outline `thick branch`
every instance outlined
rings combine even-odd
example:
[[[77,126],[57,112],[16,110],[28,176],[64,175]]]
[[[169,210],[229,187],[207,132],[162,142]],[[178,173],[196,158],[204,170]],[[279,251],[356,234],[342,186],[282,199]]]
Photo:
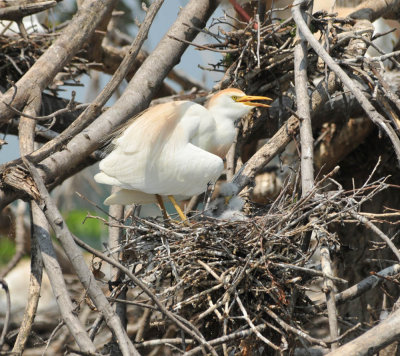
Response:
[[[313,147],[313,140],[311,120],[308,89],[307,66],[307,57],[308,53],[307,48],[307,44],[301,32],[298,29],[297,34],[297,39],[298,43],[295,45],[294,55],[295,86],[297,106],[297,112],[301,121],[300,126],[301,154],[301,170],[302,192],[303,197],[307,195],[314,187]],[[297,8],[300,12],[304,0],[296,0],[292,9],[293,13]]]
[[[380,17],[397,20],[400,16],[400,0],[368,0],[360,4],[349,16],[350,17],[356,19],[366,19],[373,23],[376,20]]]
[[[378,325],[369,330],[354,340],[331,352],[326,356],[341,356],[372,355],[374,354],[399,338],[400,334],[400,308]]]

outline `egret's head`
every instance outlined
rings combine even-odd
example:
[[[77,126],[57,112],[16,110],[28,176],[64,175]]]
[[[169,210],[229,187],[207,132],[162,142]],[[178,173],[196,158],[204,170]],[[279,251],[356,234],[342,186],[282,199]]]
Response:
[[[273,100],[269,98],[261,96],[251,96],[247,95],[242,91],[238,89],[234,88],[229,88],[224,90],[217,92],[209,101],[206,106],[209,110],[218,116],[224,116],[231,119],[235,121],[240,118],[247,114],[255,107],[271,107],[264,103],[257,102],[255,101]]]

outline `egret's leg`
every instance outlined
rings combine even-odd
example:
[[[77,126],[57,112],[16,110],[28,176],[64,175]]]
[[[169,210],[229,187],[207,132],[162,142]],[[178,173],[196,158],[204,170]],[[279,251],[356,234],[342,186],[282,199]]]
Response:
[[[165,220],[169,220],[169,216],[168,215],[163,201],[161,196],[157,194],[155,194],[155,196],[157,200],[159,205],[162,212],[163,217]]]
[[[172,195],[168,195],[168,197],[173,205],[175,209],[179,215],[182,221],[186,224],[188,224],[188,219],[184,213],[183,213],[181,209],[177,203],[175,199]]]

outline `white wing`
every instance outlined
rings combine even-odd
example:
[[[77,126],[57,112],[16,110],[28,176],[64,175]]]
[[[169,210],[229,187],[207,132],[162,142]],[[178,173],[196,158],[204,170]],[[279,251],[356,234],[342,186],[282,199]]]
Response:
[[[200,105],[189,102],[175,102],[159,105],[146,111],[131,124],[120,137],[114,140],[114,149],[100,164],[101,173],[95,176],[96,182],[120,186],[125,189],[136,190],[151,194],[170,195],[184,195],[191,196],[205,191],[209,182],[214,182],[219,176],[223,169],[222,159],[190,143],[191,139],[197,135],[200,127],[204,130],[204,123],[215,124],[211,114],[205,108]]]

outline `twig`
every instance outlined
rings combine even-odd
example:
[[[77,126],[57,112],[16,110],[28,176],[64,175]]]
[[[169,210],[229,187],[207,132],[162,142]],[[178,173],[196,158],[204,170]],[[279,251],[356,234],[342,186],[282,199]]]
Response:
[[[260,340],[261,340],[266,344],[275,350],[279,352],[280,348],[274,344],[269,340],[262,335],[259,330],[258,331],[254,324],[250,319],[247,312],[242,303],[237,293],[235,293],[235,298],[243,315],[243,316],[249,325],[252,330]]]
[[[89,338],[84,328],[75,314],[75,310],[66,287],[65,281],[52,244],[47,221],[40,207],[34,202],[32,202],[32,218],[35,222],[34,229],[41,252],[44,265],[52,287],[54,295],[60,309],[61,315],[71,334],[82,351],[89,352],[95,352],[96,348],[95,347]]]
[[[266,311],[268,315],[272,318],[282,327],[287,331],[293,332],[301,338],[302,338],[313,344],[315,344],[319,345],[323,347],[327,347],[326,343],[318,339],[312,337],[303,331],[296,328],[288,324],[276,315],[271,309],[264,305],[263,306],[263,307]]]
[[[339,283],[346,284],[348,283],[348,281],[331,275],[327,275],[324,273],[320,271],[295,265],[286,263],[279,263],[271,262],[271,265],[278,266],[282,268],[286,268],[295,270],[309,274],[322,277],[325,277]]]
[[[57,116],[65,113],[69,113],[80,110],[89,106],[91,104],[83,104],[75,105],[71,107],[67,106],[66,108],[58,110],[51,114],[44,116],[33,116],[20,111],[12,106],[5,102],[4,103],[10,110],[19,115],[28,118],[32,119],[36,121],[45,121],[56,118]]]
[[[331,341],[335,340],[339,337],[338,329],[337,316],[337,312],[334,295],[335,295],[335,287],[331,279],[325,278],[324,281],[324,290],[326,298],[326,302],[328,313],[329,328],[330,332]],[[320,249],[321,259],[321,263],[322,269],[325,275],[333,275],[332,270],[329,251],[328,247],[326,243],[326,236],[322,239],[325,240],[322,245]],[[338,347],[337,343],[333,342],[331,345],[331,349],[334,349]]]
[[[365,225],[370,229],[376,233],[389,247],[395,255],[400,262],[400,252],[389,237],[385,234],[377,227],[372,223],[364,216],[361,215],[354,211],[350,210],[349,212],[351,216],[352,216],[359,221]]]
[[[187,344],[192,344],[195,342],[194,340],[185,338],[186,339],[178,338],[164,338],[162,339],[158,339],[140,342],[135,345],[139,348],[140,348],[164,345],[171,344],[181,344],[184,342]]]
[[[109,225],[109,246],[110,250],[116,249],[122,244],[122,240],[124,232],[121,227]],[[114,222],[115,220],[122,221],[124,216],[124,207],[121,205],[111,205],[109,209],[109,215],[113,217],[108,219],[110,223]],[[115,311],[121,322],[122,326],[126,329],[127,325],[126,308],[126,304],[117,302],[115,305]],[[113,273],[113,281],[122,281],[124,278],[124,276],[118,268],[114,268]],[[123,251],[119,253],[115,253],[112,257],[117,260],[121,260]],[[126,299],[126,289],[125,287],[119,296],[120,299]],[[112,193],[118,190],[117,186],[112,188]]]
[[[227,335],[210,341],[210,345],[215,346],[225,343],[226,343],[231,340],[238,339],[244,339],[248,336],[253,334],[254,330],[250,328],[249,329],[236,332]],[[189,351],[183,354],[185,355],[182,356],[190,356],[195,355],[200,352],[201,352],[201,347],[198,346]],[[263,324],[255,326],[255,329],[260,332],[266,329],[267,325],[266,324]]]
[[[31,331],[35,316],[37,311],[40,295],[43,271],[43,265],[42,260],[45,260],[47,256],[41,256],[40,237],[37,231],[37,226],[42,223],[35,214],[36,204],[32,201],[30,205],[31,213],[31,268],[28,300],[19,332],[13,350],[22,353]],[[19,144],[21,155],[26,155],[33,151],[34,147],[34,134],[36,122],[26,117],[20,117],[19,128]],[[31,115],[35,115],[39,112],[41,105],[41,97],[39,88],[34,88],[31,92],[31,99],[29,103],[24,109],[24,113]],[[89,350],[93,350],[94,346],[87,343],[87,339],[83,338],[82,343],[82,349]],[[72,320],[70,326],[74,324],[78,325],[77,330],[84,330],[76,320]],[[21,219],[23,219],[23,211],[22,214]],[[67,313],[63,314],[67,315],[68,311],[65,309]]]
[[[10,320],[11,312],[11,301],[10,294],[7,282],[3,279],[0,279],[0,284],[3,290],[5,291],[6,295],[6,311],[5,316],[3,329],[0,336],[0,349],[1,349],[4,343],[5,339],[8,329]]]
[[[196,44],[187,40],[175,37],[176,36],[169,35],[168,37],[186,44],[188,44],[203,50],[207,50],[219,53],[236,53],[240,51],[241,50],[237,48],[233,49],[218,49],[210,47],[204,45]]]
[[[393,275],[400,273],[400,264],[396,264],[386,268],[378,272],[374,275],[369,276],[358,283],[343,291],[335,295],[335,300],[337,304],[341,304],[354,299],[358,297],[364,293],[374,288],[380,284],[384,280],[378,277],[385,277]]]
[[[340,356],[347,355],[345,356],[367,355],[367,354],[372,355],[376,353],[394,341],[397,340],[400,334],[400,309],[391,314],[389,317],[376,326],[362,334],[362,335],[326,355],[329,356]]]

